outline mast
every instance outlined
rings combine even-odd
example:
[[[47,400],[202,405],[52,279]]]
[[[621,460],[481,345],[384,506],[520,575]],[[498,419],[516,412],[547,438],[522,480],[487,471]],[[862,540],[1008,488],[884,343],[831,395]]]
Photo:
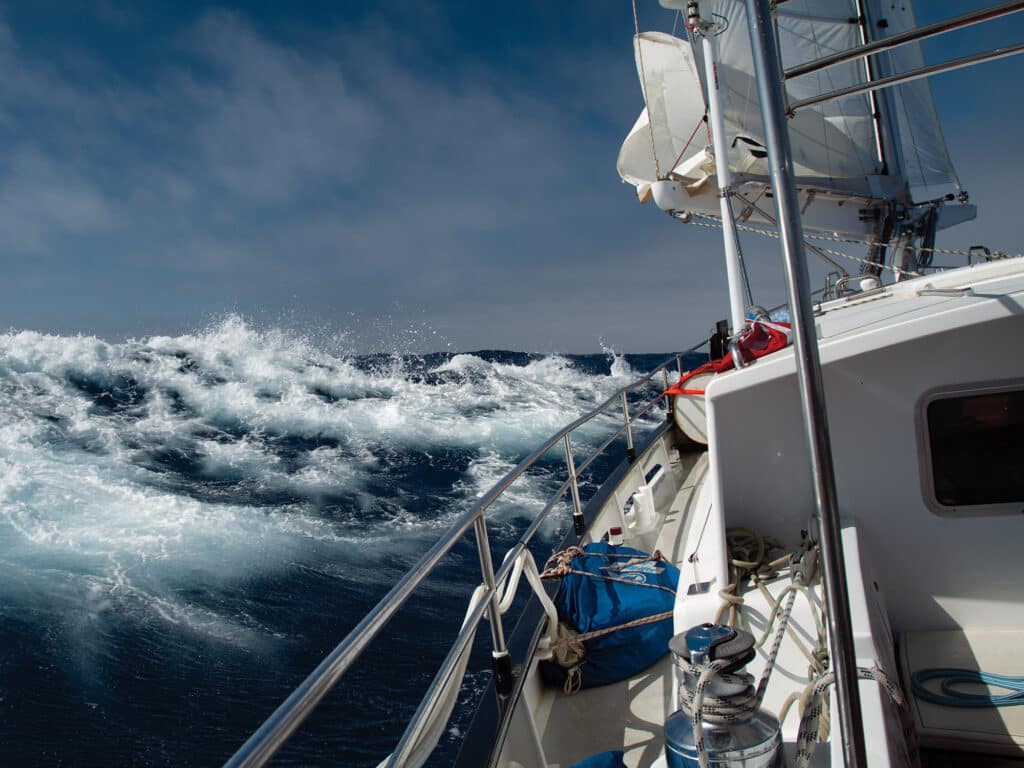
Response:
[[[769,0],[746,0],[748,23],[768,152],[770,176],[778,208],[779,232],[784,255],[791,316],[795,339],[797,373],[808,443],[819,532],[819,543],[828,607],[828,623],[832,665],[835,675],[845,765],[858,768],[867,765],[848,592],[845,580],[845,570],[825,400],[810,294],[801,223],[790,144],[786,121],[780,61],[770,14]]]
[[[880,154],[881,172],[893,176],[903,176],[902,151],[892,101],[892,92],[887,90],[879,94],[871,90],[868,96],[872,109]],[[867,0],[856,0],[859,27],[863,45],[877,41],[874,31],[878,23]],[[865,57],[864,62],[868,83],[877,80],[879,76],[878,63],[870,57]]]
[[[722,221],[729,295],[731,328],[734,336],[742,333],[745,324],[746,304],[743,286],[742,267],[740,261],[737,230],[731,204],[732,184],[725,125],[721,105],[720,87],[711,36],[715,25],[702,19],[696,0],[690,0],[687,6],[687,26],[690,31],[701,38],[706,77],[713,147]]]

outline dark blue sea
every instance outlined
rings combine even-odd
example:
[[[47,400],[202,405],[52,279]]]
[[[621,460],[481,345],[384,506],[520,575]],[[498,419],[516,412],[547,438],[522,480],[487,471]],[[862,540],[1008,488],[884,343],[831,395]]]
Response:
[[[12,332],[0,337],[0,764],[9,766],[207,766],[221,764],[465,509],[544,439],[665,358],[661,355],[540,355],[512,352],[352,355],[330,342],[229,318],[194,334],[113,344],[91,337]],[[461,543],[278,758],[276,765],[375,766],[392,748],[455,634],[479,570],[473,542]],[[489,534],[496,563],[565,477],[563,457],[555,451],[489,512]],[[436,755],[439,765],[451,759],[489,676],[488,631],[483,628],[454,718]],[[581,459],[617,425],[613,415],[584,429],[576,444]],[[564,505],[541,531],[538,548],[553,548],[570,524]],[[637,423],[638,440],[660,424],[659,412]],[[602,471],[621,458],[625,447],[618,445]]]

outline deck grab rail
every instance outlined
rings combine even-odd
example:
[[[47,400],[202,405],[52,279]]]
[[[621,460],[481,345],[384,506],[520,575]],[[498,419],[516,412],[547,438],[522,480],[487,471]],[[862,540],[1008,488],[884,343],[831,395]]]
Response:
[[[633,458],[631,423],[649,413],[664,398],[666,413],[671,413],[671,399],[661,392],[631,415],[627,395],[646,386],[661,372],[667,389],[669,367],[676,366],[683,374],[683,355],[696,352],[707,344],[706,340],[682,352],[671,356],[644,376],[617,391],[598,406],[555,433],[500,480],[454,522],[448,530],[390,590],[224,764],[226,768],[252,768],[265,765],[325,697],[412,594],[472,527],[481,564],[482,584],[474,591],[466,618],[455,641],[386,765],[399,766],[417,748],[420,735],[426,730],[439,698],[451,683],[460,658],[470,645],[480,621],[486,614],[491,631],[496,687],[505,694],[512,688],[511,661],[504,640],[499,602],[503,585],[540,526],[568,491],[572,491],[574,529],[582,534],[583,515],[577,479],[624,434],[627,438],[629,460]],[[485,512],[512,484],[561,441],[565,450],[568,478],[537,515],[505,557],[496,573],[493,567],[487,535]],[[613,408],[620,409],[623,425],[576,468],[570,434]]]

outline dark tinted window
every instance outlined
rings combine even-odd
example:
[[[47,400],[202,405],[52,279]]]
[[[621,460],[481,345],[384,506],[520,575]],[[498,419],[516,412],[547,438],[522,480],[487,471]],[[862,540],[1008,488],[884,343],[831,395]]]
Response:
[[[935,498],[941,504],[947,506],[989,505],[1024,501],[1024,391],[1008,391],[937,399],[927,406],[927,415]]]

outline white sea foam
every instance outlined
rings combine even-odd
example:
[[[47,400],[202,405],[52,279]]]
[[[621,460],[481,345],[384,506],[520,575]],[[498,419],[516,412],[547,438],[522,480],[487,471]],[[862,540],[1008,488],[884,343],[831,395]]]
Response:
[[[377,544],[416,553],[423,539],[452,520],[544,438],[605,399],[636,374],[623,357],[612,354],[609,376],[583,372],[570,357],[551,355],[515,365],[460,353],[428,369],[405,357],[382,358],[372,365],[281,329],[259,330],[237,317],[229,317],[199,333],[112,344],[90,336],[63,337],[24,331],[0,336],[0,545],[5,553],[0,569],[18,569],[18,579],[0,579],[0,591],[53,590],[75,582],[93,610],[145,610],[165,621],[238,643],[261,629],[243,615],[224,615],[180,596],[182,583],[226,585],[302,562],[311,547],[330,549],[331,559],[352,563],[371,556]],[[391,461],[455,450],[466,455],[448,489],[435,489],[436,509],[417,495],[414,478],[394,487]],[[563,479],[539,472],[520,479],[491,511],[490,518],[508,529],[540,509]],[[585,442],[616,422],[612,415],[585,429],[576,439]]]

